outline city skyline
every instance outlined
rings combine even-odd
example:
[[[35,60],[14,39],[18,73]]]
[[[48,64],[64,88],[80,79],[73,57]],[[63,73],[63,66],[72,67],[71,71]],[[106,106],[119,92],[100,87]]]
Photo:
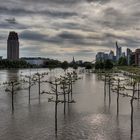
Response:
[[[139,0],[131,0],[127,1],[119,0],[73,0],[66,1],[62,0],[47,1],[43,0],[39,1],[35,0],[34,1],[30,0],[1,0],[0,13],[0,56],[6,58],[7,54],[7,38],[10,31],[14,31],[19,34],[20,44],[20,49],[21,57],[26,57],[30,56],[35,57],[47,57],[62,60],[66,60],[70,61],[74,55],[76,60],[88,60],[92,61],[95,57],[96,53],[100,51],[108,52],[111,50],[115,51],[115,42],[118,41],[119,45],[123,47],[124,49],[129,48],[133,50],[140,47],[140,27],[139,23],[140,19],[139,14]]]

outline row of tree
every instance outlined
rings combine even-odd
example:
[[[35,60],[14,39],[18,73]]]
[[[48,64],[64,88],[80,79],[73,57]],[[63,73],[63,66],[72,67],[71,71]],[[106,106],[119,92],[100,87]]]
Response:
[[[101,69],[112,69],[113,68],[113,64],[111,60],[107,59],[109,60],[101,61],[99,61],[95,62],[95,69],[98,69],[96,70]]]
[[[0,60],[0,69],[4,69],[5,68],[9,69],[10,68],[32,68],[35,66],[33,65],[32,65],[23,60],[15,60],[11,61],[6,59],[2,60]]]
[[[92,68],[93,66],[91,62],[85,62],[81,63],[75,62],[70,62],[70,63],[66,61],[62,62],[58,60],[48,59],[46,59],[42,65],[35,65],[27,63],[24,59],[14,60],[2,59],[4,60],[0,60],[0,69],[8,68],[6,69],[13,68],[35,68],[40,67],[53,69],[54,68],[63,68],[65,70],[69,67],[71,67],[75,69],[77,69],[79,67],[84,67],[88,69],[88,68]]]
[[[128,64],[127,65],[127,61],[126,57],[120,57],[118,61],[117,63],[116,61],[116,63],[110,60],[100,61],[95,62],[95,69],[112,69],[114,65],[115,66],[127,66]],[[130,61],[130,65],[136,66],[134,64],[134,62]]]
[[[130,98],[131,115],[131,140],[133,136],[133,116],[134,114],[133,103],[136,99],[137,100],[139,101],[140,97],[140,77],[135,75],[136,76],[132,75],[129,75],[131,76],[126,78],[122,77],[120,77],[117,73],[117,75],[113,73],[105,73],[103,74],[104,86],[104,98],[106,101],[107,91],[108,88],[109,107],[110,107],[111,103],[111,93],[116,93],[117,95],[116,101],[117,105],[117,110],[116,108],[117,114],[117,118],[119,115],[119,100],[120,96]],[[137,92],[137,96],[136,94]],[[133,93],[130,93],[131,92]]]
[[[38,73],[38,72],[32,75],[20,75],[21,77],[20,81],[14,80],[6,82],[5,82],[1,85],[4,85],[6,90],[5,91],[11,94],[11,105],[12,113],[14,113],[14,98],[15,94],[21,90],[28,90],[28,99],[30,105],[31,99],[31,88],[35,85],[39,86],[38,87],[38,91],[39,103],[40,101],[40,96],[43,94],[45,94],[52,97],[50,97],[48,98],[48,102],[54,102],[55,104],[55,131],[57,135],[57,107],[58,103],[63,103],[64,105],[64,114],[65,116],[66,108],[66,103],[75,103],[73,96],[73,84],[79,79],[78,74],[74,71],[70,73],[65,73],[65,75],[58,78],[55,77],[53,80],[47,80],[45,76],[49,75],[47,74],[49,73]],[[50,85],[51,87],[50,91],[47,90],[49,89],[41,90],[41,85],[46,83]],[[61,97],[61,98],[58,97],[62,96]],[[22,87],[21,85],[22,83]]]

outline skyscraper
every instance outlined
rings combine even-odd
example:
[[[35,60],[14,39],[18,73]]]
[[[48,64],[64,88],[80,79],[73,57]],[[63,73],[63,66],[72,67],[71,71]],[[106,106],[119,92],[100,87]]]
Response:
[[[117,62],[122,55],[122,48],[118,46],[118,43],[116,41],[116,58]]]
[[[136,49],[135,52],[135,65],[140,66],[140,49]]]
[[[11,60],[15,60],[19,59],[19,45],[18,34],[16,32],[12,31],[13,32],[10,32],[8,37],[7,44],[7,59]]]

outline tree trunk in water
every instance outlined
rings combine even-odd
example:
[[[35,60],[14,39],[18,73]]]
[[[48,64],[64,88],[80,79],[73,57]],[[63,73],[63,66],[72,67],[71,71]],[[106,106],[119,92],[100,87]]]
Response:
[[[133,135],[133,96],[131,100],[130,99],[131,109],[131,138]]]
[[[65,89],[65,85],[63,83],[63,89],[64,101],[64,114],[65,116],[66,108],[66,98]]]
[[[106,98],[106,77],[105,75],[104,87],[104,101]]]
[[[38,82],[39,86],[39,97],[40,95],[40,76],[39,79],[39,84]]]
[[[110,83],[111,85],[110,81],[109,79],[109,107],[111,103],[111,92],[110,85],[111,87]]]
[[[57,87],[57,83],[56,85],[56,95],[55,108],[55,132],[57,136],[57,108],[58,100]]]
[[[72,87],[73,89],[72,84],[72,80],[71,83],[71,102],[73,98],[73,94]]]
[[[13,84],[12,87],[12,113],[14,113],[14,93]]]
[[[55,132],[57,135],[57,100],[55,103]]]
[[[70,92],[68,92],[68,104],[70,100]],[[69,83],[69,91],[72,89],[70,88],[71,86]]]
[[[119,87],[120,89],[119,83],[119,79],[118,81],[117,94],[117,117],[119,114]]]
[[[39,77],[38,85],[39,87],[38,86],[39,93],[39,104],[40,102],[40,75]]]
[[[117,117],[119,113],[119,90],[117,93]]]
[[[66,97],[64,92],[64,114],[65,116],[66,108]]]
[[[131,107],[131,140],[133,137],[133,103],[135,92],[135,82],[133,85],[133,93],[132,97],[130,101]]]
[[[30,103],[30,96],[31,84],[30,77],[29,79],[29,105]]]
[[[138,84],[138,99],[139,101],[140,91],[140,86],[139,88],[140,84],[139,82]]]

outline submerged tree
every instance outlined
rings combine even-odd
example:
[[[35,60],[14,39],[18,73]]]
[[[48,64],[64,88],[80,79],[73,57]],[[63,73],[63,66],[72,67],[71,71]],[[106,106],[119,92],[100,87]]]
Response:
[[[112,85],[112,91],[117,94],[117,117],[119,114],[119,97],[121,93],[122,95],[122,91],[126,90],[125,89],[124,84],[120,82],[128,80],[126,79],[120,79],[119,76],[116,80],[114,77],[114,81]]]
[[[34,84],[35,86],[35,83],[33,79],[33,75],[22,75],[20,76],[24,78],[21,80],[24,84],[28,84],[26,88],[25,86],[23,89],[27,89],[28,91],[28,100],[30,105],[31,95],[31,88]]]
[[[66,73],[67,68],[68,70],[69,65],[67,61],[63,61],[65,62],[62,62],[61,67]]]
[[[126,80],[128,81],[128,79],[126,79],[122,80],[118,79],[118,84],[117,82],[116,88],[112,89],[113,91],[113,92],[117,93],[117,115],[118,117],[119,109],[119,95],[122,95],[124,97],[129,97],[130,99],[131,113],[131,139],[133,136],[133,117],[134,113],[133,106],[133,101],[135,100],[139,100],[139,98],[135,96],[136,90],[137,92],[136,85],[136,81],[133,81],[133,83],[129,82],[131,83],[127,83]],[[129,94],[126,92],[127,93],[123,93],[124,91],[128,91],[132,91],[132,94]],[[123,84],[120,83],[121,81],[125,81],[125,83]],[[127,86],[132,86],[132,88],[128,88]],[[119,91],[123,91],[123,92],[121,92]]]
[[[43,78],[46,77],[44,76],[49,74],[44,72],[45,73],[38,73],[38,72],[34,74],[32,79],[34,79],[32,80],[38,84],[38,89],[39,99],[40,101],[41,88],[41,83],[45,82],[43,80]]]
[[[109,75],[105,73],[104,75],[103,73],[104,79],[103,77],[104,83],[104,90],[106,90],[106,84],[108,83],[109,84],[109,88],[110,90],[110,86],[112,91],[117,94],[117,117],[119,114],[119,98],[121,94],[124,97],[129,97],[130,99],[131,115],[131,140],[133,136],[133,114],[134,116],[133,104],[134,100],[139,100],[139,94],[140,90],[139,89],[139,85],[138,85],[140,77],[136,75],[134,75],[130,77],[124,77],[124,75],[121,79],[121,77],[118,73],[118,75],[110,75],[109,73]],[[132,91],[132,94],[126,92],[128,91]],[[138,96],[136,98],[136,92],[138,92]],[[106,96],[106,91],[104,92],[104,96]],[[111,95],[109,90],[109,96]],[[110,101],[110,96],[109,99]],[[112,82],[109,82],[110,81]]]
[[[12,113],[14,113],[14,94],[16,94],[16,91],[20,90],[19,89],[18,85],[21,83],[15,80],[12,81],[3,83],[4,85],[8,85],[7,86],[5,91],[10,93],[11,95],[11,103]]]
[[[60,76],[60,78],[55,78],[55,80],[53,81],[48,81],[46,80],[45,82],[50,84],[51,86],[51,91],[42,91],[41,95],[42,94],[46,94],[51,95],[53,96],[50,98],[48,98],[49,103],[50,102],[54,102],[55,104],[55,131],[57,135],[57,133],[57,107],[58,103],[64,103],[64,114],[65,116],[66,108],[66,103],[75,103],[75,102],[72,98],[72,94],[71,97],[72,100],[70,102],[69,95],[72,91],[73,86],[72,88],[71,84],[72,84],[74,80],[75,83],[76,78],[78,79],[75,73],[69,73],[65,76]],[[59,96],[63,96],[63,99],[59,99]],[[68,95],[68,100],[66,99],[66,95]]]

